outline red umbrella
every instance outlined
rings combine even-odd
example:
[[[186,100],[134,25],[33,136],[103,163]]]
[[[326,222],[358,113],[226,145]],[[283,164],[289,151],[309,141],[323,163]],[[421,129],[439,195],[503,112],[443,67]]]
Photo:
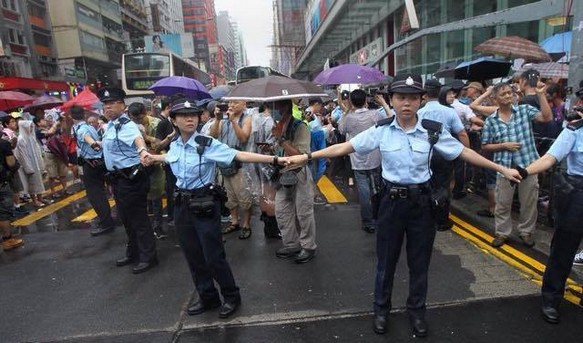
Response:
[[[64,103],[61,99],[51,96],[47,95],[43,95],[34,100],[33,103],[25,107],[24,110],[29,112],[32,113],[37,109],[50,109],[58,106]]]
[[[86,88],[77,95],[77,96],[70,100],[64,103],[61,108],[64,112],[74,105],[82,106],[86,109],[92,109],[93,105],[100,102],[97,96],[88,89],[90,88]]]
[[[485,41],[474,48],[477,51],[486,54],[490,54],[499,55],[511,59],[521,58],[528,62],[550,62],[551,58],[547,52],[538,44],[522,37],[514,36],[506,36],[504,37],[496,37]]]
[[[0,91],[0,110],[6,110],[15,108],[27,105],[34,101],[34,97],[31,96],[24,93],[13,91]]]

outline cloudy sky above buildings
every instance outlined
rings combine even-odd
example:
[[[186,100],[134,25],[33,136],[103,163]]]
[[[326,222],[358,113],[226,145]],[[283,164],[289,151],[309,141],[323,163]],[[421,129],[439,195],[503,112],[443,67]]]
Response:
[[[247,52],[249,63],[253,65],[260,65],[269,66],[269,62],[271,57],[271,50],[268,46],[272,44],[273,24],[272,1],[268,0],[215,0],[215,10],[218,15],[218,11],[228,11],[233,21],[237,22],[239,29],[243,35],[244,42]]]

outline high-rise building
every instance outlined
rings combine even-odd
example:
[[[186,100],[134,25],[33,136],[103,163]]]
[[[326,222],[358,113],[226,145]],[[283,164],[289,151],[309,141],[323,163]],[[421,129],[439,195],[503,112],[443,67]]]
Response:
[[[53,31],[58,59],[58,63],[67,81],[94,84],[95,87],[118,83],[117,71],[121,66],[122,55],[125,51],[121,10],[119,0],[102,0],[98,1],[84,0],[72,0],[68,1],[56,0],[47,0]]]
[[[217,17],[218,40],[220,45],[224,48],[219,51],[220,53],[224,50],[224,56],[222,56],[224,72],[226,80],[234,80],[235,78],[236,67],[235,62],[235,54],[237,50],[236,34],[233,25],[233,23],[227,11],[220,11]]]
[[[182,4],[180,0],[146,0],[145,6],[149,32],[152,34],[157,33],[181,33],[185,32],[183,19]]]
[[[306,8],[306,0],[277,0],[273,2],[274,18],[274,36],[272,50],[272,58],[271,63],[273,68],[287,75],[291,75],[300,53],[305,45],[305,34],[304,15]]]
[[[145,48],[144,36],[148,35],[149,31],[148,24],[148,18],[145,0],[120,0],[122,23],[124,34],[124,40],[126,44],[126,51],[130,51],[134,52],[141,51]]]
[[[233,28],[235,32],[235,69],[237,69],[247,65],[248,64],[247,59],[247,53],[244,44],[244,40],[242,34],[238,28],[237,22],[233,23]]]
[[[182,7],[185,32],[191,33],[194,40],[195,58],[191,58],[198,64],[198,67],[208,72],[216,83],[216,74],[222,74],[224,73],[217,69],[218,51],[217,27],[214,4],[214,0],[182,0]],[[214,54],[213,63],[211,63],[211,54]]]
[[[57,66],[56,52],[53,45],[51,22],[47,9],[46,0],[2,0],[0,4],[0,76],[13,76],[48,79],[60,77]]]

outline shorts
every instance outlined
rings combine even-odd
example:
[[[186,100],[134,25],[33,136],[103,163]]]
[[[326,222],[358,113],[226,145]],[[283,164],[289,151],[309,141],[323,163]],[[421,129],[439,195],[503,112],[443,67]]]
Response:
[[[7,181],[0,184],[0,221],[8,221],[12,219],[13,210],[14,206],[12,199],[13,192],[11,191],[10,186]]]
[[[48,152],[45,152],[45,163],[47,172],[49,178],[53,179],[58,178],[65,178],[67,175],[68,169],[66,164],[52,153]]]
[[[236,174],[232,176],[223,176],[224,186],[226,188],[227,194],[228,199],[225,205],[229,210],[239,207],[243,210],[247,210],[251,208],[253,204],[253,201],[251,192],[246,181],[244,168],[240,168]]]

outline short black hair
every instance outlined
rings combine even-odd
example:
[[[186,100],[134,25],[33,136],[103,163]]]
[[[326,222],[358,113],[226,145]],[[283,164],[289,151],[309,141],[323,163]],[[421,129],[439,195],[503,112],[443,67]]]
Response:
[[[33,123],[35,124],[37,124],[41,121],[39,120],[45,119],[44,117],[40,116],[33,116]]]
[[[2,125],[6,128],[11,120],[16,120],[16,119],[9,115],[6,116],[1,118]]]
[[[558,97],[563,98],[563,87],[560,85],[556,83],[551,83],[547,88],[546,92],[548,95],[552,95],[556,93]]]
[[[77,105],[73,105],[70,110],[71,114],[71,118],[75,120],[83,120],[84,118],[84,111],[83,107]]]
[[[138,116],[146,113],[146,109],[143,103],[141,102],[133,102],[128,108],[128,114],[133,117],[134,116]]]
[[[350,100],[352,104],[356,107],[360,108],[364,106],[366,102],[367,96],[367,95],[365,91],[360,89],[356,89],[350,93]]]

